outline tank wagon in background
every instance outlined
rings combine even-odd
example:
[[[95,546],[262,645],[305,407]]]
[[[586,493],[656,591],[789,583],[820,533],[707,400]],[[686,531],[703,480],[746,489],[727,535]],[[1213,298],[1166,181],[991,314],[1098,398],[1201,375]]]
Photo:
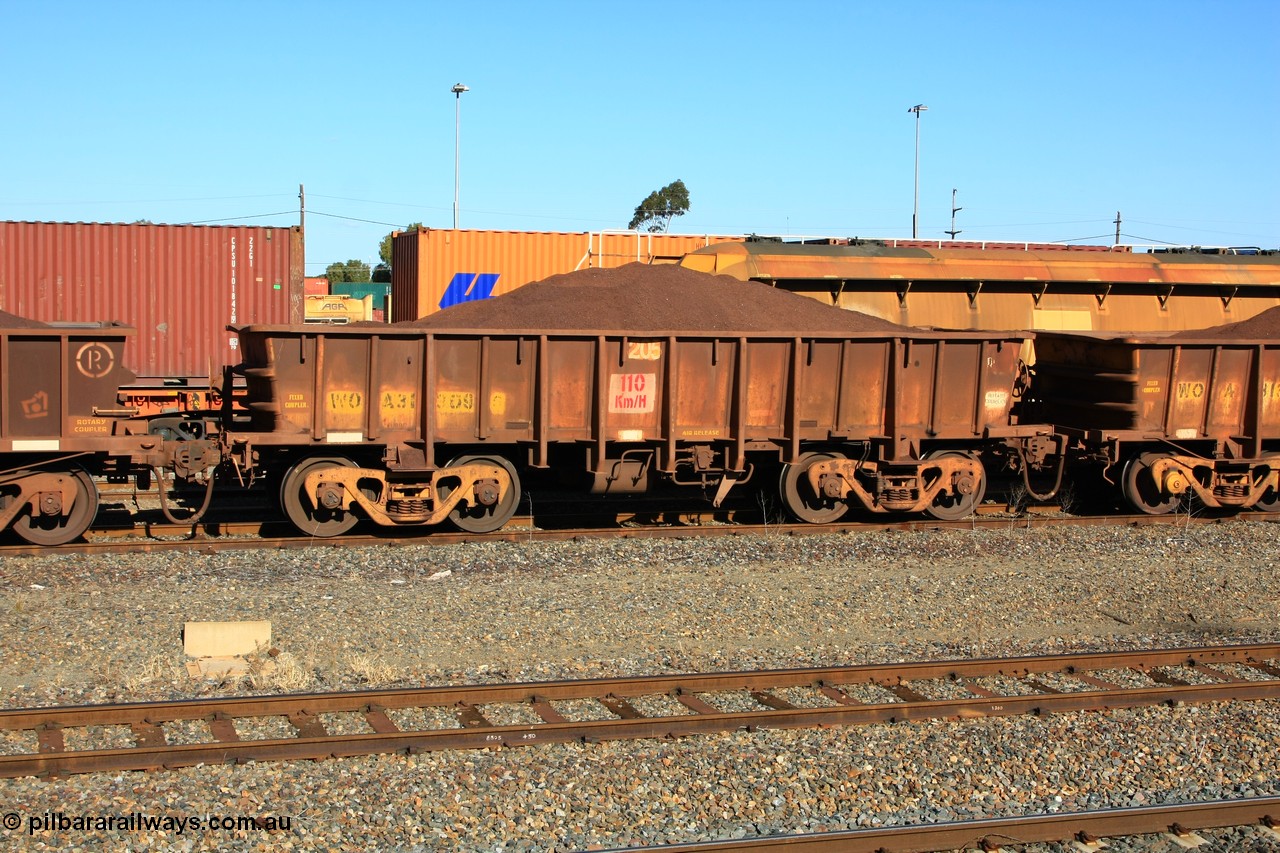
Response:
[[[692,251],[680,261],[685,268],[762,283],[905,325],[966,329],[1015,329],[1074,331],[1159,332],[1202,328],[1243,320],[1280,305],[1280,251],[1251,248],[1179,248],[1137,252],[1130,247],[920,241],[828,240],[800,244],[760,239],[736,243],[721,243]]]

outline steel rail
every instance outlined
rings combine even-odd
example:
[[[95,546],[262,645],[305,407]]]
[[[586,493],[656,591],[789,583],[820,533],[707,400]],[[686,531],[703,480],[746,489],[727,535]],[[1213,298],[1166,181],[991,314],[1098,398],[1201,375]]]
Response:
[[[461,686],[0,710],[0,731],[35,732],[38,751],[0,756],[0,777],[161,768],[234,761],[308,759],[386,753],[661,737],[774,728],[811,728],[936,718],[966,718],[1124,708],[1161,704],[1280,698],[1280,643],[1230,646],[836,667]],[[67,750],[65,730],[100,726],[128,727],[136,745],[124,748]],[[413,708],[445,709],[457,718],[452,727],[403,731],[389,718],[388,711]],[[241,741],[235,719],[285,718],[297,737]],[[207,721],[212,739],[205,743],[169,744],[163,724],[185,720]],[[361,714],[369,733],[330,736],[319,715],[334,713]],[[495,705],[521,705],[541,722],[498,726],[484,715]],[[573,719],[573,713],[551,703],[590,699],[609,712],[610,719]],[[678,714],[646,715],[634,706],[638,698],[664,696],[684,707]],[[725,712],[715,705],[715,694],[746,693],[758,710]],[[1119,670],[1142,674],[1151,686],[1125,687],[1093,674]],[[845,691],[868,684],[892,693],[898,701],[862,702]],[[794,704],[774,691],[800,688],[827,703],[814,706]],[[943,681],[963,689],[965,697],[930,698],[930,682]],[[982,678],[1015,679],[1029,693],[999,692],[996,685],[982,685]],[[1032,676],[1057,672],[1077,689],[1050,686]],[[1233,665],[1248,668],[1249,679],[1222,669]]]
[[[63,545],[52,548],[22,544],[0,546],[0,557],[37,556],[52,554],[100,554],[190,552],[210,553],[225,550],[279,550],[313,547],[395,547],[415,545],[448,545],[482,542],[505,542],[562,541],[571,539],[688,538],[761,535],[774,536],[836,535],[869,532],[915,532],[929,530],[999,530],[1061,527],[1173,526],[1217,524],[1280,523],[1279,513],[1251,513],[1234,516],[1155,516],[1151,515],[977,518],[953,521],[914,519],[895,522],[871,522],[824,524],[669,524],[662,526],[557,529],[509,526],[493,533],[475,534],[436,530],[399,528],[376,534],[363,533],[332,538],[318,538],[301,535],[270,536],[260,532],[276,522],[234,524],[225,522],[187,527],[148,525],[141,536],[168,535],[184,537],[180,539],[135,538],[127,541],[116,534],[108,538],[95,534],[91,541]],[[249,538],[222,538],[226,536],[245,536]]]
[[[614,849],[611,853],[636,853],[661,850],[665,853],[726,853],[741,850],[766,851],[778,850],[793,853],[930,853],[963,849],[996,850],[1008,844],[1092,842],[1098,839],[1164,833],[1194,843],[1191,833],[1197,830],[1255,825],[1271,835],[1280,821],[1280,797],[1260,797],[1237,800],[1224,800],[1133,808],[1011,817],[780,836]]]

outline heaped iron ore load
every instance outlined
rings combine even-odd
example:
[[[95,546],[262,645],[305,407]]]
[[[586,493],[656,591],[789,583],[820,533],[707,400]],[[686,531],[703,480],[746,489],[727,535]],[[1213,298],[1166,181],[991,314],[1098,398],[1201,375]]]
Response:
[[[257,326],[239,328],[253,416],[250,433],[235,438],[231,458],[248,467],[260,447],[284,441],[316,448],[285,471],[280,491],[286,512],[300,528],[316,535],[337,535],[363,514],[383,524],[434,524],[448,518],[467,531],[493,530],[505,523],[518,507],[522,471],[544,469],[580,474],[594,494],[629,494],[672,483],[707,489],[718,506],[731,489],[763,472],[778,478],[781,500],[794,515],[811,522],[834,521],[856,504],[874,512],[926,512],[943,518],[967,516],[983,498],[990,463],[1025,465],[1042,457],[1043,429],[1019,426],[1010,414],[1024,379],[1018,355],[1026,333],[944,332],[902,327],[867,315],[832,308],[758,284],[745,284],[672,266],[633,265],[557,276],[485,302],[462,305],[409,324],[333,329]]]
[[[1205,507],[1280,510],[1280,308],[1273,308],[1248,320],[1170,335],[1114,335],[1103,333],[1038,333],[1035,390],[1038,415],[1059,433],[1072,439],[1080,462],[1096,462],[1132,507],[1151,514],[1171,513],[1191,495]]]
[[[303,244],[301,228],[241,226],[35,222],[0,222],[0,309],[43,322],[127,322],[138,330],[126,346],[125,361],[138,376],[170,379],[218,376],[223,366],[238,361],[236,336],[222,331],[229,323],[303,323]]]
[[[132,421],[133,411],[119,406],[120,389],[136,378],[125,365],[126,344],[136,334],[134,328],[112,323],[46,324],[0,311],[0,479],[0,531],[12,527],[25,541],[41,545],[60,545],[81,535],[95,519],[99,495],[93,477],[134,475],[162,468],[185,479],[202,478],[207,485],[218,460],[216,447],[204,437],[200,422],[172,418]],[[165,441],[164,436],[181,433],[183,442]]]

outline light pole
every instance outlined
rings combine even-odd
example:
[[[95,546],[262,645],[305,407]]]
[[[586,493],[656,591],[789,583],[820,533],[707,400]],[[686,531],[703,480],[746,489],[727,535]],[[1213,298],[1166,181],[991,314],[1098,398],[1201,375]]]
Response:
[[[460,97],[462,93],[469,91],[468,87],[458,82],[450,89],[455,95],[455,190],[453,209],[453,227],[456,231],[459,226],[459,187],[460,165]]]
[[[929,109],[924,104],[918,104],[910,108],[907,112],[914,112],[916,116],[915,161],[914,202],[912,224],[912,238],[917,239],[919,168],[920,113]]]

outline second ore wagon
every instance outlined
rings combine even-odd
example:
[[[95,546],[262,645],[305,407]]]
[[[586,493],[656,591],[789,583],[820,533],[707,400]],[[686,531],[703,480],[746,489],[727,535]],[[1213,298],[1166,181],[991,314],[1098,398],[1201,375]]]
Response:
[[[1200,505],[1214,509],[1280,511],[1280,310],[1279,306],[1237,323],[1174,334],[1037,333],[1033,409],[1069,443],[1068,451],[1076,461],[1076,481],[1087,490],[1122,496],[1135,510],[1154,515],[1169,513],[1194,499]]]

